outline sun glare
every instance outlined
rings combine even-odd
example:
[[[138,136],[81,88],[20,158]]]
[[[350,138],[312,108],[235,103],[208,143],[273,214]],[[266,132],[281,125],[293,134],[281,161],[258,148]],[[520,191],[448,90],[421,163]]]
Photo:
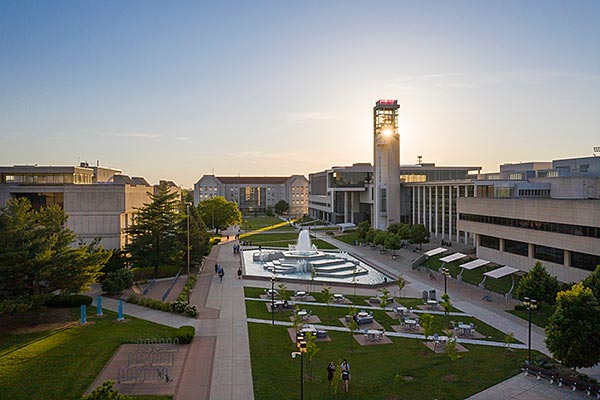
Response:
[[[384,129],[382,133],[383,133],[383,135],[387,137],[391,136],[393,132],[391,128],[387,128],[385,129]]]

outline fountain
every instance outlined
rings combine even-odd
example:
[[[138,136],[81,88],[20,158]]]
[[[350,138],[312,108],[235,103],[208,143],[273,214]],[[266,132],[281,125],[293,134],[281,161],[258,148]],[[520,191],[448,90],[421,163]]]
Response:
[[[258,275],[280,275],[295,279],[311,279],[333,281],[357,282],[361,276],[369,275],[369,279],[364,279],[373,283],[384,281],[385,276],[359,260],[344,252],[327,252],[318,250],[317,246],[311,243],[310,236],[308,230],[301,230],[296,243],[288,245],[288,250],[270,249],[243,250],[246,273]],[[252,273],[249,269],[253,269],[257,273]]]

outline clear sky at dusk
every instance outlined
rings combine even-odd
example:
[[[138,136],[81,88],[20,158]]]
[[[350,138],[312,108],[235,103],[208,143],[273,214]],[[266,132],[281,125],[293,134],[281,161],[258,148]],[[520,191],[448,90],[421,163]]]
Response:
[[[590,154],[600,143],[600,1],[448,1],[442,2],[368,1],[261,1],[204,3],[200,1],[0,1],[0,165],[27,164],[73,165],[82,160],[122,169],[125,174],[145,176],[151,182],[169,178],[186,187],[213,170],[218,175],[269,175],[306,174],[333,166],[372,161],[372,107],[378,98],[399,99],[402,163],[415,163],[417,155],[441,165],[482,165],[485,171],[495,171],[501,162],[540,161]]]

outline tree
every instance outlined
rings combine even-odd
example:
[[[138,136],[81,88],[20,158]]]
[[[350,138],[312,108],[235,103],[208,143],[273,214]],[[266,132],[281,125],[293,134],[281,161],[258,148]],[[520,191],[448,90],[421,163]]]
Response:
[[[381,294],[379,295],[379,299],[380,309],[381,307],[384,311],[390,298],[389,292],[387,288],[384,288],[382,289],[377,290],[381,292]]]
[[[398,297],[401,297],[401,293],[407,283],[406,279],[404,278],[402,274],[401,273],[395,281],[396,285],[397,285],[400,296],[396,296]]]
[[[303,317],[298,314],[300,310],[298,306],[295,306],[295,311],[292,317],[292,327],[294,330],[295,334],[296,334],[302,330],[304,326],[304,322]]]
[[[388,231],[389,232],[393,234],[398,234],[398,232],[402,224],[403,223],[393,223],[389,225],[387,229]]]
[[[158,194],[149,193],[151,202],[138,209],[135,215],[134,222],[126,231],[130,236],[130,243],[125,247],[131,257],[131,261],[134,266],[144,268],[153,266],[155,276],[160,265],[181,265],[185,248],[181,243],[180,236],[181,219],[185,217],[180,211],[181,204],[178,192],[171,192],[166,183],[161,183],[158,187]]]
[[[403,223],[398,229],[398,233],[397,233],[401,240],[402,242],[407,241],[410,239],[411,229],[409,225]]]
[[[351,348],[353,345],[353,341],[354,343],[353,337],[354,333],[359,329],[359,325],[354,317],[356,313],[356,311],[355,307],[351,305],[348,309],[348,315],[350,316],[350,320],[348,322],[348,326],[350,333],[350,338]]]
[[[287,301],[290,300],[291,296],[290,291],[288,291],[286,286],[284,283],[280,283],[278,286],[278,292],[277,296],[279,300],[283,301]]]
[[[387,237],[390,234],[386,231],[381,230],[377,230],[374,238],[373,243],[377,246],[382,246],[382,251],[385,251],[385,244]]]
[[[211,229],[215,229],[217,234],[221,230],[233,225],[240,223],[242,220],[241,213],[238,208],[237,203],[233,202],[228,202],[223,196],[217,196],[210,199],[201,201],[198,205],[198,209],[201,216],[207,227]]]
[[[598,265],[594,271],[586,278],[582,282],[584,286],[590,288],[598,301],[600,302],[600,265]]]
[[[450,297],[447,293],[444,293],[442,296],[442,300],[440,303],[440,304],[444,310],[444,313],[447,318],[452,309],[452,305]]]
[[[433,330],[433,321],[434,317],[430,314],[426,313],[422,315],[420,320],[420,324],[423,329],[423,333],[425,338],[426,341],[430,335],[431,337]]]
[[[74,293],[84,290],[100,276],[100,271],[112,254],[98,246],[98,239],[88,244],[81,243],[75,245],[76,235],[66,227],[67,216],[61,208],[55,205],[34,210],[26,198],[8,200],[7,206],[0,208],[0,314],[2,309],[22,311],[42,303],[55,291],[59,291],[63,294]]]
[[[600,337],[597,333],[600,329],[600,307],[598,301],[593,295],[592,290],[580,283],[575,285],[569,290],[557,293],[556,312],[550,317],[546,330],[546,345],[555,358],[559,360],[567,367],[574,368],[592,367],[600,361]]]
[[[329,315],[329,305],[332,301],[333,297],[333,294],[330,287],[324,287],[321,291],[323,300],[326,304],[327,308],[327,312]]]
[[[133,275],[131,271],[125,268],[123,268],[116,271],[108,272],[102,284],[102,288],[104,292],[110,295],[119,295],[126,289],[130,288],[133,284]]]
[[[367,235],[368,230],[369,232],[370,227],[370,223],[367,221],[361,221],[357,226],[357,237],[360,242],[363,243],[365,242]]]
[[[422,243],[427,242],[430,237],[430,233],[427,229],[423,224],[414,224],[410,229],[410,239],[412,243],[419,243],[419,249],[423,248],[422,247]]]
[[[284,200],[280,200],[275,204],[274,208],[276,213],[281,215],[287,213],[290,207],[288,203]]]
[[[83,396],[81,400],[127,400],[128,396],[123,395],[119,394],[118,390],[114,389],[114,381],[103,381],[102,385],[93,390],[88,396]]]
[[[305,336],[306,346],[306,354],[308,358],[309,374],[309,379],[313,379],[312,370],[312,361],[314,357],[320,349],[318,347],[316,343],[316,335],[311,332],[307,332]]]
[[[560,287],[558,280],[553,276],[549,274],[540,262],[536,262],[533,268],[520,280],[515,292],[516,297],[521,300],[528,296],[531,299],[535,299],[539,302],[545,302],[550,304],[554,304],[556,300],[556,296]]]
[[[370,228],[367,232],[365,238],[368,244],[369,243],[371,245],[373,244],[376,233],[376,231],[372,228]]]
[[[201,264],[210,239],[205,224],[200,215],[196,207],[186,205],[182,203],[180,211],[184,217],[180,220],[178,232],[178,237],[182,247],[185,249],[187,246],[187,209],[190,212],[189,219],[190,259],[190,263],[197,265]],[[183,256],[184,260],[183,264],[186,264],[187,258],[187,254],[184,252]]]
[[[447,354],[451,361],[455,361],[461,358],[461,357],[458,353],[456,339],[451,332],[447,340],[445,349]]]
[[[393,250],[393,257],[395,258],[396,254],[396,250],[399,250],[401,247],[401,240],[399,236],[397,234],[389,233],[386,238],[385,243],[385,247],[389,248],[389,249]]]

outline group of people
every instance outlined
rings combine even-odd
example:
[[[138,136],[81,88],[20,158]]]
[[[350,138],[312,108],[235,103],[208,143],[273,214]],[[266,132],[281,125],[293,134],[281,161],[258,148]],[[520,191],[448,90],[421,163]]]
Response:
[[[344,359],[341,364],[340,367],[342,383],[342,386],[345,392],[348,392],[349,387],[350,375],[350,367],[347,359]],[[333,381],[335,373],[336,367],[332,360],[327,367],[329,385],[333,385]]]
[[[240,246],[241,245],[237,244],[233,246],[233,254],[239,254],[240,250]]]

